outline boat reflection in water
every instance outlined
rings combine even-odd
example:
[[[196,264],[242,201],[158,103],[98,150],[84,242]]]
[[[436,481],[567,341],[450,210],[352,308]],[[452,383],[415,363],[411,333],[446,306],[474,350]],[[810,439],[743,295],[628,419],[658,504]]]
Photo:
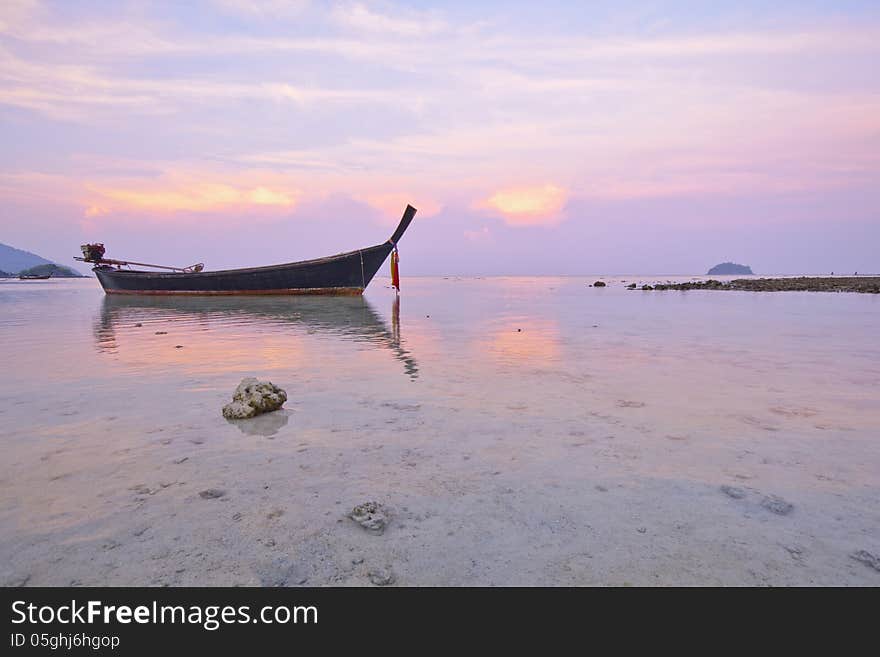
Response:
[[[343,297],[308,296],[298,297],[177,297],[105,296],[94,329],[97,348],[101,351],[117,352],[121,337],[131,339],[146,351],[150,346],[128,330],[141,324],[146,328],[138,334],[143,335],[147,327],[157,327],[171,321],[176,336],[185,327],[190,332],[228,328],[236,333],[246,333],[248,341],[259,341],[261,335],[268,339],[283,333],[307,334],[369,344],[381,349],[387,349],[403,366],[405,374],[413,380],[418,377],[418,363],[403,346],[400,335],[399,298],[395,298],[392,310],[392,326],[391,330],[370,303],[363,296]],[[223,356],[212,352],[211,357]]]

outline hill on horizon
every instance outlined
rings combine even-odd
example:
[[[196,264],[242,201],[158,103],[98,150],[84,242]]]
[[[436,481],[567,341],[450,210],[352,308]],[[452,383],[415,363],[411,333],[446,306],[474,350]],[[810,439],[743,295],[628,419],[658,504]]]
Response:
[[[39,265],[50,264],[56,264],[51,261],[33,253],[0,243],[0,270],[15,274],[17,275],[20,271]]]
[[[56,278],[77,278],[84,277],[82,274],[68,267],[61,266],[54,263],[35,266],[21,271],[19,275],[43,276],[48,274]]]
[[[36,254],[4,244],[0,242],[0,271],[17,277],[21,272],[36,273],[52,273],[57,276],[70,277],[81,277],[82,274],[68,267],[60,265]],[[38,268],[36,272],[27,271]]]

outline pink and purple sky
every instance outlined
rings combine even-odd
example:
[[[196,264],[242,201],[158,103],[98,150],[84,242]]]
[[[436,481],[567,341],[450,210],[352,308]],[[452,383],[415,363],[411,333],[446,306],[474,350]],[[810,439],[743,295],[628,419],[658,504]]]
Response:
[[[82,241],[104,241],[111,256],[179,265],[204,260],[211,269],[299,260],[366,246],[386,240],[408,201],[421,210],[401,246],[403,274],[490,274],[699,273],[725,259],[749,264],[759,273],[880,272],[880,6],[875,2],[446,2],[442,3],[201,0],[190,2],[1,0],[0,10],[0,241],[69,265]]]

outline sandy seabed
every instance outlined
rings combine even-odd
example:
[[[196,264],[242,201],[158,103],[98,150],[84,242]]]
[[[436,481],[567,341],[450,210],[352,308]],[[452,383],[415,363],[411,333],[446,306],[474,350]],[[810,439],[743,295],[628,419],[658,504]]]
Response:
[[[876,476],[872,460],[864,458],[860,437],[843,426],[817,428],[809,409],[777,409],[763,420],[749,416],[730,419],[742,425],[739,439],[704,446],[694,435],[658,435],[650,429],[650,407],[625,399],[609,414],[584,411],[580,422],[528,423],[528,407],[504,410],[523,419],[495,426],[464,427],[453,409],[428,409],[417,403],[362,405],[353,400],[362,427],[303,431],[294,438],[271,440],[271,448],[254,449],[254,441],[269,439],[240,433],[212,446],[210,434],[193,426],[169,423],[142,435],[120,435],[112,417],[88,425],[79,436],[67,436],[4,484],[3,581],[4,585],[364,585],[391,580],[398,585],[726,585],[879,584],[880,570],[856,555],[876,549],[879,501],[875,488],[856,483]],[[389,508],[390,522],[382,534],[369,533],[346,516],[354,505],[374,499]],[[794,435],[806,429],[837,435],[828,441],[800,440]],[[690,462],[704,474],[697,480],[674,475]],[[291,423],[304,409],[276,411]],[[18,500],[12,515],[9,497]],[[252,422],[279,421],[265,416]]]
[[[44,338],[20,334],[16,370],[30,373],[27,385],[7,385],[0,396],[4,457],[0,473],[0,583],[6,586],[133,585],[376,586],[575,585],[879,585],[880,575],[880,410],[876,404],[877,352],[865,328],[876,319],[874,306],[829,294],[837,318],[814,324],[815,293],[802,297],[704,293],[673,297],[594,291],[579,281],[570,294],[587,295],[597,314],[581,319],[529,317],[515,310],[483,324],[444,320],[429,299],[402,318],[402,339],[382,326],[377,343],[334,337],[315,324],[265,328],[257,350],[234,348],[254,332],[252,317],[219,320],[208,314],[116,315],[112,327],[89,308],[82,325],[90,341],[59,344],[47,357]],[[219,413],[241,378],[254,373],[287,389],[285,409],[247,421],[228,422]],[[370,500],[386,506],[390,519],[383,533],[367,531],[347,516],[352,508]],[[733,311],[753,318],[756,336],[744,336]],[[778,328],[761,319],[782,308]],[[710,312],[693,314],[697,304],[714,304]]]

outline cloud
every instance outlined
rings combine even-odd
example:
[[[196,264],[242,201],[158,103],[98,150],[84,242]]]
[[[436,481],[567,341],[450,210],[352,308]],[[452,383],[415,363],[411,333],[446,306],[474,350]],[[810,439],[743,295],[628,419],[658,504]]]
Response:
[[[288,211],[296,206],[301,196],[301,191],[288,189],[274,189],[264,186],[248,187],[217,181],[185,182],[161,181],[157,184],[136,183],[128,186],[89,185],[88,189],[93,199],[85,213],[89,217],[101,216],[113,212],[129,212],[136,211],[162,215],[180,213],[218,213],[246,209],[270,209]]]
[[[871,25],[859,27],[826,27],[805,31],[789,31],[717,32],[694,35],[676,35],[635,38],[618,37],[586,38],[565,37],[549,40],[530,37],[513,41],[505,35],[488,46],[491,49],[533,53],[532,63],[569,62],[573,64],[593,60],[619,60],[633,59],[652,60],[676,58],[704,59],[708,57],[755,55],[773,56],[809,53],[859,52],[870,53],[880,52],[880,29]]]
[[[363,202],[378,210],[389,225],[397,223],[407,205],[412,205],[417,208],[419,219],[435,216],[441,212],[443,207],[440,203],[422,194],[412,193],[393,193],[371,193],[353,196],[357,200]]]
[[[562,220],[561,212],[564,207],[568,197],[568,191],[552,183],[539,186],[516,187],[500,190],[478,204],[478,207],[501,214],[507,224],[515,226],[544,225],[553,225]]]
[[[84,212],[84,217],[89,218],[97,217],[107,215],[111,211],[106,208],[93,204],[86,208]]]
[[[491,233],[488,227],[484,226],[477,230],[464,230],[463,235],[466,240],[473,242],[484,242],[491,239]]]
[[[325,12],[298,2],[249,3],[242,0],[215,0],[225,13],[218,19],[194,22],[170,5],[157,12],[135,3],[104,12],[85,5],[59,12],[54,5],[10,0],[0,3],[0,98],[10,132],[19,126],[59,137],[58,148],[11,148],[3,165],[6,172],[53,173],[50,184],[14,189],[0,181],[2,196],[74,197],[78,208],[133,208],[159,213],[224,211],[232,207],[295,208],[302,189],[311,197],[341,193],[360,200],[392,224],[408,201],[418,206],[422,218],[482,197],[480,208],[515,226],[559,223],[569,199],[616,200],[799,191],[871,184],[880,178],[880,97],[872,67],[880,48],[877,22],[790,24],[788,28],[721,31],[696,25],[686,34],[670,31],[641,36],[573,25],[542,32],[524,21],[514,8],[490,28],[475,19],[475,12],[418,11],[384,3],[345,3]],[[84,153],[128,159],[129,174],[97,172],[80,157]],[[138,170],[211,172],[185,179],[134,172]],[[296,24],[280,20],[297,12]]]
[[[5,0],[0,5],[0,33],[7,32],[28,21],[33,20],[34,16],[40,8],[39,3],[35,0]]]
[[[393,8],[393,14],[380,13],[372,10],[362,3],[355,3],[336,7],[332,14],[335,21],[345,27],[352,28],[358,31],[380,34],[391,34],[400,36],[419,37],[444,31],[449,25],[433,11],[416,12]]]
[[[337,89],[311,85],[296,86],[290,83],[255,79],[235,81],[224,78],[124,78],[108,75],[95,66],[36,63],[17,57],[0,46],[0,103],[32,110],[54,119],[94,122],[110,115],[117,117],[118,110],[125,108],[127,118],[131,113],[145,115],[170,114],[187,107],[213,105],[238,101],[290,102],[302,106],[319,104],[325,109],[332,104],[386,104],[394,101],[375,89]]]
[[[223,12],[247,18],[266,20],[279,19],[287,19],[299,17],[310,5],[309,0],[212,0],[214,5]]]

